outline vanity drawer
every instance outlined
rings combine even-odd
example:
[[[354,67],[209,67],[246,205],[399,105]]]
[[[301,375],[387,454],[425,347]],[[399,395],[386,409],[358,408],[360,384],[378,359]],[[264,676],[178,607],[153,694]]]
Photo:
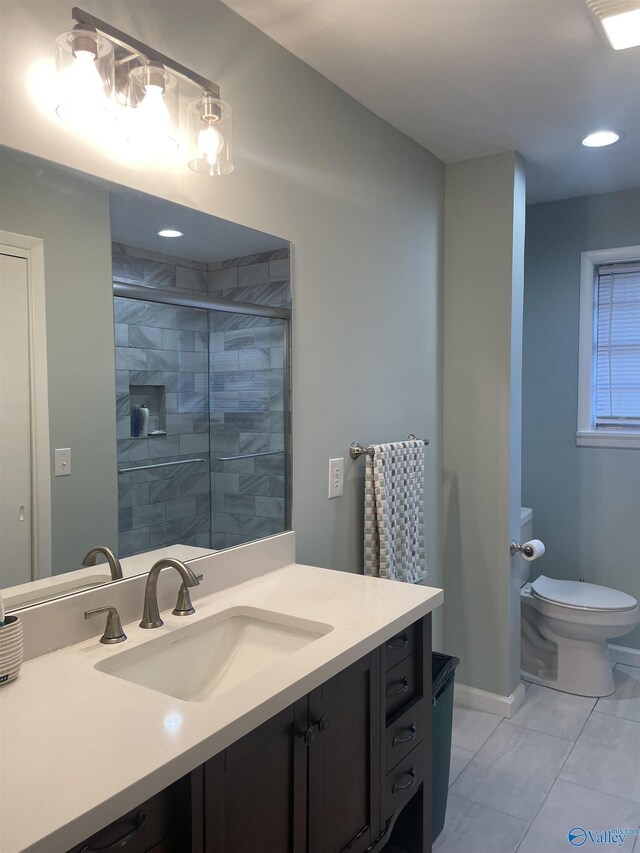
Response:
[[[414,623],[390,639],[385,644],[385,655],[386,661],[385,668],[387,671],[409,656],[413,656],[416,646],[416,635],[419,629],[418,623]]]
[[[420,785],[424,782],[426,769],[425,765],[427,752],[424,741],[411,751],[408,756],[395,767],[386,777],[384,782],[383,805],[383,820],[387,819],[395,812],[400,809],[413,797]]]
[[[154,796],[70,850],[69,853],[93,853],[93,851],[124,850],[128,853],[147,853],[160,844],[159,850],[176,851],[180,848],[170,837],[176,838],[179,820],[178,783]],[[189,804],[182,805],[188,809]],[[163,847],[160,842],[165,842]]]
[[[418,687],[417,669],[415,657],[411,656],[385,673],[385,706],[387,720],[408,703],[416,696]]]
[[[421,743],[427,732],[427,726],[426,701],[423,697],[416,702],[406,711],[387,727],[385,736],[386,740],[386,766],[388,772],[401,761],[417,746]]]

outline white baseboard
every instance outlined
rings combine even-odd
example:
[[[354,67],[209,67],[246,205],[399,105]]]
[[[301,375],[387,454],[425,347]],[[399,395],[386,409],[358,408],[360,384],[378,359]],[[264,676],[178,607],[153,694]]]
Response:
[[[631,666],[640,667],[640,650],[628,647],[621,646],[613,644],[609,644],[609,652],[611,663],[618,663]]]
[[[472,709],[495,714],[507,718],[512,717],[525,700],[525,688],[523,683],[519,684],[514,692],[509,696],[504,696],[455,682],[454,687],[454,701],[458,704]]]

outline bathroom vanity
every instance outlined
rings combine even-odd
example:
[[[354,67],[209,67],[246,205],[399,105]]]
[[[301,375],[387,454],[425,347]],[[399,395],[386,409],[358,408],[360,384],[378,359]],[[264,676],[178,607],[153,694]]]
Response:
[[[430,736],[430,668],[426,667],[430,649],[431,617],[419,620],[188,774],[90,838],[72,848],[73,853],[90,850],[104,850],[110,844],[132,851],[211,851],[233,853],[268,850],[272,853],[341,853],[383,849],[407,803],[417,798],[404,830],[415,851],[424,851],[430,838]]]
[[[178,580],[175,572],[161,574],[162,628],[143,631],[130,615],[141,606],[142,577],[39,607],[65,607],[67,621],[88,604],[118,597],[128,640],[116,646],[100,645],[98,635],[26,662],[19,679],[0,691],[3,781],[0,847],[4,852],[125,849],[135,851],[210,851],[214,853],[341,853],[383,849],[390,837],[413,853],[431,850],[431,611],[442,602],[442,591],[300,565],[292,562],[294,534],[287,534],[193,561],[191,566],[204,574],[202,589],[192,590],[196,613],[187,619],[172,616],[165,603],[176,595]],[[228,642],[233,620],[245,620],[234,642],[238,654],[225,657],[224,675],[208,676],[218,665],[213,652]],[[259,659],[265,648],[281,649],[280,657]],[[34,626],[34,614],[23,610],[26,633]],[[202,677],[193,682],[179,672],[194,673],[200,665]],[[52,614],[40,622],[47,633]],[[185,654],[193,666],[179,667]]]

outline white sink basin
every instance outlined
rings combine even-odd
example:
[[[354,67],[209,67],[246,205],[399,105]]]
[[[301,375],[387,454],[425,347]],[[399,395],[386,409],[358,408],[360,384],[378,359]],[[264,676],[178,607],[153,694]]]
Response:
[[[186,701],[201,701],[215,694],[220,694],[232,688],[333,630],[332,626],[260,609],[235,607],[153,640],[137,648],[121,652],[96,665],[96,669],[114,676]]]

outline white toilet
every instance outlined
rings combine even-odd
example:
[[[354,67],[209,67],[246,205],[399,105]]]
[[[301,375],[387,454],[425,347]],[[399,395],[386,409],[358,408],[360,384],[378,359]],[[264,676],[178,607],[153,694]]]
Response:
[[[640,613],[636,599],[625,593],[606,587],[583,582],[552,579],[541,575],[531,583],[527,583],[531,564],[520,557],[517,558],[521,587],[521,663],[522,677],[532,682],[569,693],[593,697],[605,696],[615,692],[607,641],[628,633],[640,622]],[[533,514],[531,509],[523,507],[521,511],[521,542],[530,541],[533,533]]]

